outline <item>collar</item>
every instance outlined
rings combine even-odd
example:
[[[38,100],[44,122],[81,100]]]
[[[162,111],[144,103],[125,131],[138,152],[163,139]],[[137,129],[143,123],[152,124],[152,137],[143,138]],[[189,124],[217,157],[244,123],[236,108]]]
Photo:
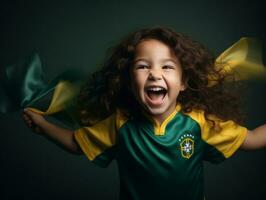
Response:
[[[144,116],[153,124],[154,128],[154,134],[160,136],[165,135],[165,130],[167,125],[175,116],[181,109],[181,106],[178,102],[177,104],[174,111],[165,119],[164,120],[161,125],[159,122],[158,122],[145,112],[143,112]]]

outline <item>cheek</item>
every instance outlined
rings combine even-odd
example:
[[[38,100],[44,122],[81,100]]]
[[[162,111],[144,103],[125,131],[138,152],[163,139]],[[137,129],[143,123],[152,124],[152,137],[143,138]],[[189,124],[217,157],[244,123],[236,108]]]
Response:
[[[174,74],[170,74],[167,78],[166,80],[167,80],[168,87],[174,88],[172,87],[179,88],[180,88],[182,84],[182,81],[180,75],[173,73]]]

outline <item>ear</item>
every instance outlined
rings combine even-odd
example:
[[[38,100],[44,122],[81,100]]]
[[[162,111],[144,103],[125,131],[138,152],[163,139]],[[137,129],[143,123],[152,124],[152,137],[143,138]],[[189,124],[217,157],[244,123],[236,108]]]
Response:
[[[180,86],[180,91],[184,91],[186,89],[186,85],[182,83],[181,88]]]
[[[180,90],[180,91],[184,91],[187,87],[187,79],[183,79],[181,83]]]

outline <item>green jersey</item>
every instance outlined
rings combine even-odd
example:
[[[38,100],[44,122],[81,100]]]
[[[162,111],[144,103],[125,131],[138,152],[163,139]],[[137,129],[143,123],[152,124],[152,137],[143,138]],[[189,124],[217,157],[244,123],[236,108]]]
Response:
[[[184,113],[180,111],[180,105],[178,104],[174,112],[161,124],[157,124],[147,116],[144,115],[138,118],[127,119],[118,111],[102,121],[93,126],[81,128],[75,131],[75,138],[90,161],[102,167],[106,167],[115,158],[117,162],[120,176],[120,200],[143,200],[150,199],[157,200],[161,199],[190,200],[195,200],[204,199],[204,185],[203,160],[218,163],[231,156],[240,146],[246,137],[247,129],[234,123],[233,121],[222,121],[214,117],[213,120],[219,125],[220,129],[218,130],[211,128],[211,124],[205,119],[203,111],[193,111],[189,113]]]

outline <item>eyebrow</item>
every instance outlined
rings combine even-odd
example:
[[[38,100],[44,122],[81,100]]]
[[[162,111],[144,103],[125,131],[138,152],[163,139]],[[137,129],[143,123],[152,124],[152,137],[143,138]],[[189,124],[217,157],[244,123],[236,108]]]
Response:
[[[169,58],[165,59],[163,59],[162,62],[165,62],[170,61],[176,64],[178,64],[178,62],[176,60]]]
[[[174,63],[178,65],[178,62],[176,60],[169,58],[165,58],[167,59],[162,59],[161,62],[165,62],[169,61]],[[141,58],[134,60],[134,63],[141,61],[146,61],[147,63],[148,60],[144,58]]]

